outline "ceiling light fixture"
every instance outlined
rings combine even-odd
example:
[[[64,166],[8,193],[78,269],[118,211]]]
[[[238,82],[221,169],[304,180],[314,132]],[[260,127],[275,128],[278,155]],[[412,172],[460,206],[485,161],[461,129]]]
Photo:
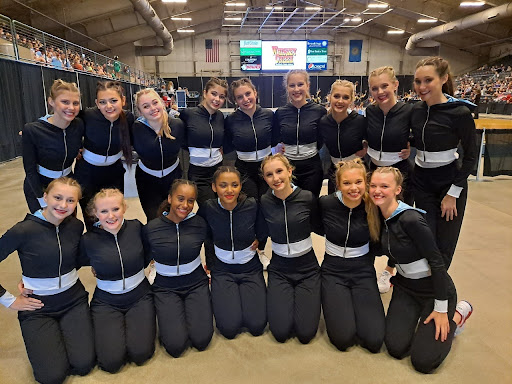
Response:
[[[224,20],[229,21],[240,21],[243,19],[240,17],[225,17]]]
[[[361,22],[362,20],[363,19],[359,17],[355,17],[350,20],[353,22]]]
[[[421,18],[416,22],[421,23],[436,23],[438,20],[434,18]]]
[[[460,7],[479,7],[485,5],[485,2],[483,1],[463,1],[460,3]]]
[[[371,3],[366,7],[370,8],[379,9],[384,9],[388,7],[389,5],[386,3]]]
[[[162,0],[163,3],[185,3],[188,1],[186,0]]]
[[[305,7],[305,10],[312,11],[318,11],[322,9],[321,7]]]
[[[272,10],[272,9],[277,10],[281,10],[284,8],[281,6],[274,6],[276,7],[270,6],[266,6],[265,9],[268,10]]]
[[[388,30],[387,33],[390,34],[403,34],[406,32],[403,30],[396,30],[392,29],[394,30]]]
[[[178,29],[177,32],[182,33],[193,33],[196,31],[192,29]]]
[[[225,6],[235,7],[239,6],[241,7],[246,6],[246,3],[244,2],[233,2],[231,3],[226,3]]]
[[[171,20],[174,21],[190,21],[193,19],[189,17],[171,17]]]

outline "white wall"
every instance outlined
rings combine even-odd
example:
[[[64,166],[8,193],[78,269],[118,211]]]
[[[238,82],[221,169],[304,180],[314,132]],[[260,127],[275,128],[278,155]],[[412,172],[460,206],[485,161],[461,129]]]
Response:
[[[242,76],[248,74],[240,71],[239,46],[239,40],[248,39],[277,40],[325,39],[329,40],[329,54],[328,70],[320,73],[320,75],[353,76],[367,76],[367,65],[370,70],[381,66],[388,65],[393,66],[399,75],[408,75],[414,73],[416,63],[423,57],[417,56],[409,56],[402,47],[379,39],[353,33],[342,33],[334,35],[310,35],[300,34],[286,35],[282,34],[276,35],[260,34],[262,35],[232,34],[218,30],[202,34],[175,41],[174,51],[167,57],[156,57],[161,77],[192,76]],[[441,55],[450,62],[454,74],[462,73],[478,65],[478,57],[453,48],[441,47]],[[220,39],[220,63],[205,63],[205,39]],[[363,40],[362,59],[361,63],[352,63],[348,62],[349,52],[349,41],[354,39]],[[146,57],[143,61],[144,68],[147,72],[156,73],[155,57]]]

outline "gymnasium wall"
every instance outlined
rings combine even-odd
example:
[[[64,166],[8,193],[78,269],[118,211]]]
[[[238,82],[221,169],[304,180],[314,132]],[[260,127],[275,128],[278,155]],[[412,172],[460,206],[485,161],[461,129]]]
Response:
[[[160,77],[193,76],[206,76],[239,77],[245,74],[240,70],[239,47],[239,40],[247,39],[278,40],[323,39],[329,40],[329,55],[328,70],[318,74],[321,76],[367,76],[367,71],[383,65],[392,65],[400,75],[413,75],[416,64],[422,57],[408,55],[401,46],[405,46],[405,38],[394,36],[384,40],[353,33],[343,33],[335,35],[312,35],[297,34],[289,35],[283,34],[275,35],[263,34],[259,35],[239,34],[230,34],[219,30],[180,39],[175,41],[174,51],[167,57],[144,57],[142,69],[150,73],[154,73],[158,70]],[[449,60],[452,66],[452,70],[456,75],[474,68],[479,64],[478,57],[451,47],[442,46],[440,52],[443,57]],[[220,63],[205,63],[205,39],[220,39]],[[362,59],[361,63],[349,63],[348,59],[349,47],[349,41],[354,39],[363,40]],[[147,43],[155,43],[152,39]]]

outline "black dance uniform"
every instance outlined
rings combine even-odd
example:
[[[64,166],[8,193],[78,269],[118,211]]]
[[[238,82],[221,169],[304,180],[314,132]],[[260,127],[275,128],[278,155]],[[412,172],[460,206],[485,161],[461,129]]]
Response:
[[[406,149],[411,135],[410,122],[412,109],[412,105],[401,102],[397,102],[385,115],[378,105],[369,105],[366,109],[367,128],[366,135],[366,139],[368,142],[368,154],[371,160],[370,169],[372,170],[382,166],[392,166],[398,168],[401,172],[404,178],[402,189],[402,193],[404,197],[404,202],[412,206],[414,202],[413,187],[410,177],[410,167],[408,159],[401,159],[399,156],[401,150]]]
[[[34,215],[28,214],[23,221],[18,223],[4,234],[0,240],[0,261],[16,250],[21,262],[23,283],[25,288],[33,290],[32,298],[40,300],[44,304],[42,308],[32,311],[18,311],[18,317],[29,360],[32,366],[34,377],[39,383],[62,383],[69,374],[87,375],[96,363],[93,330],[88,302],[88,295],[78,277],[77,271],[83,263],[79,258],[79,244],[83,229],[83,223],[73,217],[68,217],[57,227],[46,220],[39,210]],[[0,303],[10,306],[16,299],[0,285]]]
[[[381,234],[382,250],[396,262],[397,274],[391,278],[394,288],[386,319],[386,331],[385,342],[388,352],[394,357],[400,359],[410,353],[412,363],[416,370],[425,373],[431,372],[441,364],[450,351],[454,333],[457,326],[453,319],[456,303],[456,291],[430,229],[423,214],[404,203],[399,201],[399,206],[391,216],[383,222],[385,226]],[[424,321],[433,310],[447,314],[451,326],[447,339],[443,342],[435,339],[436,328],[434,320],[424,325]]]
[[[231,211],[224,209],[218,199],[213,199],[206,201],[197,213],[207,221],[215,246],[215,250],[217,259],[211,271],[211,289],[213,309],[217,328],[226,338],[233,339],[245,326],[253,336],[262,335],[267,323],[266,304],[266,287],[262,267],[256,252],[251,246],[255,239],[266,240],[268,235],[265,221],[254,198],[248,198],[238,202],[235,208]]]
[[[201,264],[200,253],[202,245],[207,234],[207,225],[203,218],[191,213],[184,220],[177,224],[162,215],[148,223],[143,230],[143,238],[154,260],[157,274],[152,287],[157,317],[160,340],[167,352],[174,357],[179,357],[189,344],[201,351],[207,348],[213,335],[213,319],[208,278]]]
[[[428,223],[436,239],[437,245],[443,257],[447,270],[450,265],[455,251],[464,215],[468,188],[467,179],[474,167],[478,152],[476,141],[475,124],[469,109],[473,104],[450,97],[447,102],[433,105],[429,107],[424,101],[413,106],[411,123],[417,154],[415,160],[414,178],[416,206],[426,211]],[[450,222],[441,216],[441,202],[446,195],[450,195],[456,198],[457,215]],[[462,164],[459,168],[457,149],[460,142],[463,152]]]
[[[22,140],[22,148],[23,164],[26,175],[23,188],[28,206],[31,213],[35,212],[46,205],[43,199],[44,190],[51,181],[62,176],[72,176],[72,165],[82,146],[82,140],[84,133],[84,126],[81,119],[75,118],[66,129],[62,129],[50,123],[48,119],[52,115],[47,115],[34,122],[26,124],[23,129]]]
[[[119,118],[113,123],[107,120],[98,108],[88,108],[80,112],[79,116],[84,120],[85,128],[82,158],[76,162],[75,169],[76,178],[82,187],[83,191],[83,196],[80,201],[80,205],[84,214],[84,220],[88,230],[92,227],[93,221],[85,214],[88,202],[98,192],[103,188],[116,188],[124,193],[124,176],[125,170],[122,163],[121,158],[123,154],[121,148],[121,138],[120,131],[121,119]],[[132,113],[125,111],[128,130],[132,126],[134,118]]]
[[[133,146],[139,157],[139,161],[136,170],[135,176],[139,198],[148,222],[157,217],[157,210],[162,201],[167,199],[170,188],[174,180],[181,178],[182,172],[179,163],[178,155],[184,140],[184,123],[179,119],[169,119],[168,123],[171,129],[171,134],[175,139],[168,138],[164,135],[158,136],[150,126],[145,118],[139,117],[132,127],[132,136]]]
[[[323,142],[325,143],[331,157],[331,165],[328,172],[328,194],[334,193],[336,189],[335,165],[341,160],[346,161],[357,158],[356,153],[363,149],[363,140],[365,135],[366,125],[366,119],[355,111],[353,111],[342,121],[338,124],[331,114],[326,115],[321,118],[319,124],[319,129]]]
[[[319,202],[326,239],[325,256],[322,266],[322,304],[328,337],[336,347],[343,351],[355,344],[357,338],[361,345],[374,353],[379,352],[384,339],[385,329],[385,314],[375,278],[374,258],[375,246],[370,244],[370,237],[364,201],[354,208],[349,208],[344,205],[341,191],[336,193],[321,197]]]
[[[212,177],[217,168],[221,165],[223,158],[221,151],[224,139],[224,117],[221,111],[216,111],[212,116],[204,106],[200,105],[197,107],[188,108],[180,112],[180,118],[185,124],[187,145],[190,155],[190,164],[188,172],[188,179],[193,181],[197,184],[198,190],[197,202],[199,206],[208,199],[216,197],[211,187]]]
[[[224,153],[228,153],[234,149],[237,153],[237,158],[235,165],[241,174],[242,182],[242,190],[247,196],[256,198],[258,200],[267,190],[268,186],[261,176],[260,166],[262,161],[267,155],[271,154],[271,148],[276,146],[279,141],[279,129],[273,129],[273,119],[274,115],[271,109],[262,108],[258,105],[252,117],[239,109],[227,117],[225,121],[225,138]]]
[[[278,342],[284,342],[295,334],[301,343],[307,344],[316,336],[320,314],[321,302],[320,291],[321,285],[320,268],[312,246],[311,231],[319,229],[320,222],[316,199],[310,191],[303,190],[299,187],[294,187],[294,191],[284,200],[276,197],[270,189],[261,197],[261,206],[272,241],[272,259],[267,269],[268,275],[267,311],[270,330]]]
[[[322,146],[322,142],[318,127],[319,120],[327,113],[325,107],[310,101],[299,109],[289,103],[275,111],[274,122],[280,134],[285,150],[284,155],[292,162],[295,167],[294,174],[296,178],[296,183],[300,188],[311,191],[315,196],[319,196],[323,180],[323,172],[322,165],[318,151]]]
[[[149,257],[145,258],[142,240],[142,224],[137,220],[125,220],[116,236],[100,228],[94,227],[82,236],[81,249],[83,260],[94,268],[96,274],[97,286],[90,305],[93,322],[98,363],[99,367],[111,373],[117,372],[125,363],[131,361],[140,366],[153,355],[155,347],[156,326],[155,311],[150,285],[145,276],[144,269],[149,263]]]

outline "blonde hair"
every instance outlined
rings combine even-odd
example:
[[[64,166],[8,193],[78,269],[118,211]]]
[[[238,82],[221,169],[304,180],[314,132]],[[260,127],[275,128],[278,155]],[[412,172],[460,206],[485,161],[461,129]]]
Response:
[[[333,92],[336,87],[342,87],[349,88],[350,90],[351,103],[354,101],[355,97],[355,87],[353,83],[347,80],[343,80],[339,79],[332,83],[330,90],[329,97],[329,104],[331,104],[331,100]],[[328,109],[328,114],[332,114],[332,108],[330,105]]]
[[[394,83],[398,81],[393,67],[389,66],[383,66],[378,68],[377,68],[370,72],[370,74],[368,78],[368,83],[370,83],[370,78],[379,76],[382,74],[387,74],[388,76]]]
[[[46,188],[44,192],[48,195],[51,190],[57,184],[62,184],[77,188],[78,190],[78,199],[79,201],[82,197],[82,188],[80,184],[74,179],[69,177],[60,177],[51,181]]]
[[[341,161],[336,164],[336,182],[338,190],[341,185],[341,178],[344,172],[352,169],[356,169],[361,171],[365,185],[365,191],[363,197],[370,235],[371,241],[378,242],[380,239],[380,231],[381,227],[378,208],[374,205],[369,196],[368,191],[368,178],[366,168],[362,160],[357,158],[349,161]]]
[[[55,79],[50,90],[49,99],[50,97],[53,101],[57,98],[60,93],[67,91],[77,93],[80,95],[80,93],[76,83],[73,83],[67,82],[61,79],[57,79],[56,81]]]
[[[388,166],[386,167],[379,167],[375,169],[372,173],[372,175],[376,173],[385,174],[392,174],[397,185],[397,186],[402,187],[404,179],[402,174],[399,169],[395,167]],[[400,200],[403,191],[396,197]]]
[[[290,162],[283,154],[279,153],[275,154],[266,156],[263,160],[260,166],[260,171],[264,178],[264,169],[265,165],[274,160],[277,160],[281,161],[286,168],[287,169],[295,170],[295,168]],[[294,177],[293,172],[290,178],[290,182],[294,179],[295,175]]]
[[[235,93],[234,95],[235,90],[242,86],[247,86],[251,88],[255,94],[256,96],[257,92],[257,91],[254,85],[250,79],[248,78],[241,78],[230,83],[230,92],[231,100],[235,105],[236,103]]]
[[[142,114],[139,104],[139,98],[144,95],[150,94],[154,97],[158,99],[161,104],[163,108],[162,126],[158,134],[160,137],[162,134],[166,137],[172,140],[175,140],[175,137],[171,133],[171,129],[169,125],[169,119],[164,102],[155,90],[151,88],[146,88],[138,91],[135,95],[135,103],[138,109]]]
[[[123,194],[119,189],[115,188],[104,188],[95,194],[93,198],[88,202],[86,212],[89,217],[96,219],[95,213],[96,207],[95,209],[96,201],[99,199],[109,197],[117,196],[121,197],[123,206],[126,210],[127,206],[126,201]]]
[[[290,101],[290,98],[288,92],[288,85],[289,77],[292,75],[299,74],[303,75],[307,84],[307,88],[306,97],[309,98],[311,97],[309,88],[310,84],[310,78],[308,72],[305,70],[299,69],[295,69],[287,72],[285,76],[283,78],[283,86],[286,90],[286,93],[288,101]]]

